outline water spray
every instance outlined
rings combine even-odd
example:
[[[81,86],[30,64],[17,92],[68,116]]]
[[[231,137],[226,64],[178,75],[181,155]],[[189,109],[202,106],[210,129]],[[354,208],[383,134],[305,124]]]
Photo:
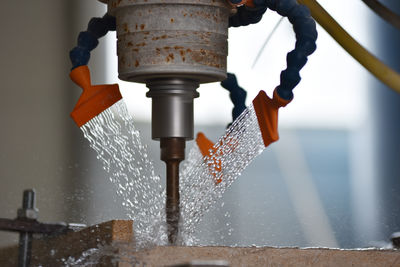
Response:
[[[103,36],[110,30],[115,30],[115,18],[106,14],[103,18],[92,18],[89,23],[87,31],[81,32],[78,38],[78,46],[71,50],[70,55],[73,67],[70,73],[70,78],[84,90],[71,114],[71,116],[97,154],[97,157],[103,165],[104,170],[110,174],[110,180],[117,188],[116,192],[123,200],[122,205],[126,208],[128,217],[135,221],[135,233],[137,247],[143,247],[157,239],[159,244],[164,243],[162,222],[165,216],[162,210],[164,206],[162,201],[165,197],[160,182],[160,177],[155,175],[153,163],[148,157],[147,147],[142,144],[139,133],[134,126],[133,119],[130,115],[120,93],[118,84],[104,85],[92,85],[89,69],[87,65],[90,57],[90,52],[99,44],[97,39]]]
[[[281,99],[275,90],[272,100],[264,91],[260,91],[249,106],[241,113],[227,129],[224,135],[221,136],[218,141],[214,143],[210,140],[202,133],[198,133],[196,140],[196,144],[192,149],[187,164],[182,172],[182,182],[183,202],[191,204],[183,206],[182,215],[184,219],[183,235],[185,240],[193,240],[193,236],[196,226],[200,222],[203,215],[213,206],[216,201],[222,197],[226,189],[239,177],[242,172],[250,163],[255,158],[260,154],[272,143],[279,139],[278,128],[278,110],[290,103],[290,100]]]

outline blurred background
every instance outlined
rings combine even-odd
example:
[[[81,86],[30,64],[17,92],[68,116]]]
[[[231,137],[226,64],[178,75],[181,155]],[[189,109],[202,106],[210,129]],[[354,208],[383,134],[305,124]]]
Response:
[[[318,48],[302,71],[302,81],[295,91],[295,100],[280,112],[280,141],[267,148],[245,171],[225,194],[224,198],[205,218],[199,228],[199,237],[202,244],[236,245],[321,246],[349,248],[385,245],[392,233],[400,230],[400,97],[372,76],[343,50],[322,28],[318,27]],[[70,64],[68,56],[69,50],[75,46],[78,33],[85,29],[90,18],[104,15],[107,6],[95,0],[57,0],[17,1],[5,0],[0,3],[0,20],[3,30],[0,52],[1,61],[0,120],[0,217],[14,218],[22,200],[22,190],[29,188],[36,188],[39,220],[49,222],[61,221],[93,224],[109,220],[126,218],[121,202],[95,154],[69,115],[81,91],[69,79]],[[261,23],[243,28],[230,29],[228,71],[236,74],[240,85],[248,91],[247,104],[263,89],[270,95],[279,82],[279,74],[285,67],[286,53],[293,49],[295,39],[289,22],[284,20],[267,45],[257,64],[252,68],[253,63],[266,38],[281,17],[268,9]],[[394,69],[400,72],[400,34],[396,29],[378,17],[359,0],[319,0],[320,4],[357,40]],[[159,159],[159,143],[150,139],[151,100],[145,97],[146,87],[138,84],[130,84],[117,80],[116,33],[109,33],[92,53],[90,65],[93,83],[119,83],[125,100],[153,160],[158,174],[164,176],[164,165]],[[199,87],[200,98],[195,100],[195,130],[204,132],[214,141],[223,134],[226,126],[231,120],[232,105],[227,91],[215,83]],[[18,235],[0,232],[0,246],[16,243]],[[400,14],[400,2],[396,0],[380,1]]]

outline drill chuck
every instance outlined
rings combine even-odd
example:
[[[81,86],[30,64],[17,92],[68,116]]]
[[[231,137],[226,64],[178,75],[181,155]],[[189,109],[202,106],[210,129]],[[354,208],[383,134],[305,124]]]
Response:
[[[193,99],[199,96],[198,92],[196,90],[199,86],[198,82],[192,80],[175,78],[166,78],[162,79],[152,80],[146,84],[149,89],[147,96],[152,98],[152,139],[159,140],[163,138],[182,138],[185,140],[192,140],[194,135],[193,124]]]

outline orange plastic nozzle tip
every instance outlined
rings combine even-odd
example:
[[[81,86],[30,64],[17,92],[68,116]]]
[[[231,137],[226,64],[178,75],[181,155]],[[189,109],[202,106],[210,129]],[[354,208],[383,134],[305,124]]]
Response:
[[[202,132],[197,133],[196,142],[198,146],[203,157],[206,156],[210,156],[210,151],[214,150],[213,149],[213,142],[206,137]]]
[[[278,128],[278,109],[287,105],[292,100],[286,100],[280,97],[277,93],[275,88],[272,100],[264,91],[260,91],[256,98],[253,100],[253,104],[257,117],[259,126],[262,136],[265,147],[279,139]]]
[[[212,157],[212,153],[215,153],[216,150],[212,141],[207,138],[202,132],[198,132],[196,139],[196,142],[198,146],[203,157]],[[221,172],[222,168],[221,163],[222,162],[218,161],[214,158],[214,165],[210,163],[208,163],[208,164],[210,171],[215,178],[215,184],[218,184],[222,182],[222,178],[217,178],[217,173]]]
[[[76,105],[70,115],[78,126],[80,127],[99,114],[111,106],[122,98],[119,88],[118,84],[102,85],[91,85],[90,73],[89,69],[86,65],[84,66],[80,66],[76,68],[71,71],[70,76],[71,80],[75,82],[79,86],[83,89],[83,91]]]

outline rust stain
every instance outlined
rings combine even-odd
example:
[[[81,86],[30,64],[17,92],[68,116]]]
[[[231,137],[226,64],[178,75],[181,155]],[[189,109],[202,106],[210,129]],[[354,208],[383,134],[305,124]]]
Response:
[[[137,48],[133,48],[132,51],[137,52],[139,52],[139,49]]]
[[[203,11],[198,11],[197,10],[196,15],[203,18],[209,19],[211,18],[211,14],[208,13]]]
[[[125,32],[129,32],[129,29],[127,23],[123,23],[122,25],[123,29]]]
[[[169,62],[174,60],[174,55],[175,54],[171,53],[166,57],[166,62]]]
[[[148,31],[143,31],[143,34],[148,35],[151,33]]]
[[[180,55],[183,62],[185,62],[186,59],[185,56],[186,53],[185,50],[180,50]]]
[[[138,25],[136,23],[135,28],[137,31],[138,29]]]
[[[186,51],[189,53],[193,51],[192,50],[188,48]]]
[[[183,16],[186,17],[187,15],[187,13],[184,13]]]
[[[167,35],[163,35],[159,37],[157,36],[152,38],[152,40],[166,39],[168,36]]]
[[[137,59],[135,62],[135,67],[138,67],[139,65],[139,61]]]
[[[172,24],[174,21],[174,19],[172,18],[170,20]]]
[[[136,44],[136,47],[142,47],[147,45],[145,44],[147,43],[144,42]]]
[[[219,63],[223,62],[223,56],[217,54],[213,51],[201,49],[200,50],[191,52],[190,54],[193,61],[202,65],[205,65],[217,68],[221,68],[224,66]]]
[[[156,54],[159,55],[160,55],[161,51],[159,48],[156,48]]]
[[[128,42],[127,45],[128,46],[133,46],[133,43],[132,42]]]
[[[142,30],[145,28],[145,24],[141,24],[140,27],[141,31]]]
[[[212,33],[210,32],[193,32],[193,34],[199,36],[199,38],[200,38],[208,43],[210,42],[212,35]]]
[[[166,46],[162,49],[169,50],[171,48],[168,46]]]
[[[175,51],[176,50],[183,49],[185,47],[179,46],[174,46]]]

